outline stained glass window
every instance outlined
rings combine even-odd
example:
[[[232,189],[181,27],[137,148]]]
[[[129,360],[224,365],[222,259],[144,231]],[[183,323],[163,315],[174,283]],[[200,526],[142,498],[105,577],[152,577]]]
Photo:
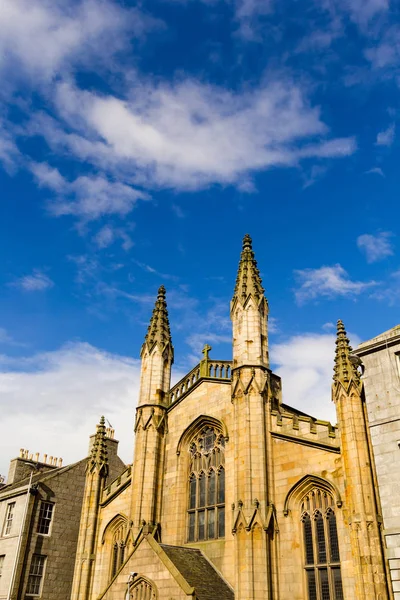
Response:
[[[225,498],[224,444],[225,440],[220,433],[210,427],[205,427],[195,437],[189,445],[190,468],[188,514],[188,541],[197,541],[220,538],[225,536],[225,512],[224,508]]]

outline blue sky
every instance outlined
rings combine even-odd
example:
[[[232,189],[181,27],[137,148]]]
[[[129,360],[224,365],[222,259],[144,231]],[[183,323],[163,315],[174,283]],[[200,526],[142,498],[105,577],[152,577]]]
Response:
[[[398,6],[388,0],[167,0],[138,3],[98,0],[60,1],[2,0],[0,14],[0,254],[0,402],[6,435],[2,435],[0,472],[5,473],[8,461],[22,447],[74,460],[85,453],[87,437],[103,411],[118,431],[125,460],[130,461],[132,422],[138,387],[139,352],[159,284],[166,285],[175,353],[175,378],[197,362],[204,342],[212,344],[214,357],[231,358],[229,310],[243,234],[250,232],[271,308],[271,363],[282,376],[285,401],[325,418],[335,419],[329,393],[334,349],[333,324],[341,317],[356,344],[398,324],[400,269],[398,258],[398,141],[400,52]]]

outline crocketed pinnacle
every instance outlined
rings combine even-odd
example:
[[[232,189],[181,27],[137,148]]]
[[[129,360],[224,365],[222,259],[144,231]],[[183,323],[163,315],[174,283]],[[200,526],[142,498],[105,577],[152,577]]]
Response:
[[[171,343],[171,335],[166,300],[166,291],[163,285],[159,289],[157,298],[145,339],[145,345],[146,343],[150,350],[156,342],[162,349],[169,343]]]
[[[98,471],[103,470],[107,472],[108,466],[108,461],[106,439],[106,434],[105,419],[102,415],[100,422],[97,426],[97,428],[89,462],[89,466],[90,470],[98,469]]]
[[[341,383],[347,388],[352,379],[358,387],[360,384],[360,375],[357,369],[356,363],[351,356],[352,351],[343,322],[338,319],[337,326],[337,334],[335,359],[334,374],[333,379],[335,384]]]
[[[237,298],[243,304],[251,293],[258,301],[263,296],[264,290],[255,258],[254,252],[252,248],[252,240],[249,234],[246,234],[243,239],[243,248],[241,254],[238,270],[233,299]]]

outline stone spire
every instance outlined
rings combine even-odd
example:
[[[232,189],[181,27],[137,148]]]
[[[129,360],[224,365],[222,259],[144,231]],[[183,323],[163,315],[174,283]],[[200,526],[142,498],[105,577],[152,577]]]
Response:
[[[244,304],[251,293],[257,302],[264,296],[264,290],[255,258],[254,252],[252,248],[252,240],[249,234],[246,234],[243,239],[243,246],[240,259],[232,303],[236,300]]]
[[[167,307],[165,286],[160,286],[148,329],[145,338],[144,344],[147,345],[149,352],[153,348],[155,344],[158,344],[161,349],[164,349],[167,344],[171,344],[171,335]]]
[[[104,473],[102,474],[107,475],[108,471],[108,463],[106,439],[106,434],[105,419],[102,415],[100,422],[97,426],[97,428],[88,464],[89,471],[92,471],[96,470]]]
[[[357,358],[351,355],[352,351],[343,322],[338,319],[337,326],[337,333],[335,359],[334,374],[333,378],[334,382],[334,386],[340,383],[347,390],[352,379],[358,388],[360,385],[360,375],[357,369]]]

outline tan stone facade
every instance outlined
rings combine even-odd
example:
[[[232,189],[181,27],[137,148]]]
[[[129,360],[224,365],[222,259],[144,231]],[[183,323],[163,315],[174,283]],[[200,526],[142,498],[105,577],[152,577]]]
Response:
[[[165,288],[160,288],[141,353],[142,364],[140,394],[135,418],[134,461],[114,478],[116,451],[109,443],[103,417],[92,440],[81,490],[82,500],[74,504],[82,509],[79,529],[76,533],[76,557],[70,600],[263,600],[387,600],[394,597],[388,578],[388,559],[393,558],[382,534],[381,500],[378,496],[364,386],[342,322],[338,323],[334,378],[332,397],[337,409],[338,425],[334,426],[282,403],[282,380],[270,370],[268,346],[268,307],[249,236],[245,236],[231,308],[232,331],[232,362],[210,359],[210,346],[204,348],[202,361],[171,389],[170,378],[174,355],[168,319]],[[385,513],[390,520],[390,501],[386,496]],[[399,532],[394,521],[387,520],[395,534]],[[41,593],[43,600],[53,600],[52,594]]]
[[[136,416],[134,464],[108,487],[101,485],[101,460],[87,479],[87,501],[83,507],[81,528],[91,521],[95,532],[95,548],[83,544],[78,551],[72,600],[116,600],[120,598],[172,600],[181,598],[255,600],[342,600],[385,600],[392,597],[387,581],[379,502],[376,491],[363,388],[343,326],[339,322],[333,397],[337,407],[338,427],[282,404],[281,381],[269,368],[268,341],[268,309],[249,236],[245,236],[231,311],[233,330],[233,361],[216,361],[209,357],[210,347],[204,349],[204,359],[173,388],[169,386],[173,352],[164,291],[161,287],[142,351],[141,389]],[[82,565],[91,563],[91,585],[78,585]],[[93,500],[93,477],[97,477],[99,494],[97,505]]]

